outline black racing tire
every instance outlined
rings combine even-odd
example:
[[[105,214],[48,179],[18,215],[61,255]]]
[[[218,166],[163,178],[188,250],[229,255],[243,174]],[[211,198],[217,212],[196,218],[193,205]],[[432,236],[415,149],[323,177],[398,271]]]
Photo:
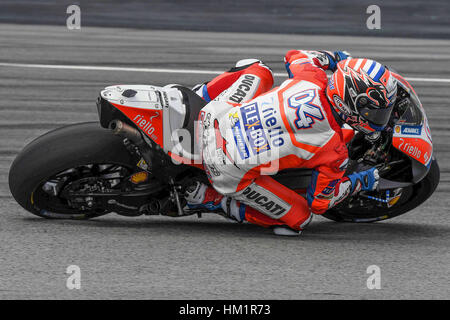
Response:
[[[346,207],[340,207],[331,209],[324,213],[323,216],[337,222],[346,222],[363,223],[374,222],[393,218],[410,211],[422,204],[431,196],[439,184],[440,176],[440,171],[437,161],[433,158],[430,169],[426,176],[418,183],[403,190],[402,195],[396,204],[391,207],[375,213],[365,213],[363,208],[358,212],[348,210]]]
[[[42,214],[46,208],[39,208],[36,204],[38,199],[33,199],[36,188],[49,178],[68,169],[89,164],[116,164],[133,169],[134,163],[132,157],[123,144],[123,139],[115,135],[109,130],[102,128],[98,122],[87,122],[79,123],[59,128],[49,132],[37,138],[24,147],[12,163],[9,173],[9,187],[14,198],[24,209],[38,216],[49,218],[49,214]],[[87,219],[95,216],[91,214],[67,214],[60,217],[71,219]]]

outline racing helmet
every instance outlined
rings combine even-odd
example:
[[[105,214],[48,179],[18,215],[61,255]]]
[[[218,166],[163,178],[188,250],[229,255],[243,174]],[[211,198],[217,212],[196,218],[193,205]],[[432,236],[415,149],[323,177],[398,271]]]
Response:
[[[369,134],[374,132],[383,130],[389,120],[397,95],[397,80],[386,67],[375,61],[368,59],[361,59],[349,58],[338,63],[336,69],[328,83],[326,91],[327,97],[333,108],[339,115],[342,120],[356,130]]]

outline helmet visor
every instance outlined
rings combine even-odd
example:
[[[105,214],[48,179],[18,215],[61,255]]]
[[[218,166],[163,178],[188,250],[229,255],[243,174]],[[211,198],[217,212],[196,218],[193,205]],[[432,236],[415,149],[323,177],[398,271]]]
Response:
[[[376,108],[366,107],[367,106],[358,108],[359,112],[360,115],[369,122],[381,127],[382,127],[386,126],[390,118],[393,109],[392,105],[385,108]]]

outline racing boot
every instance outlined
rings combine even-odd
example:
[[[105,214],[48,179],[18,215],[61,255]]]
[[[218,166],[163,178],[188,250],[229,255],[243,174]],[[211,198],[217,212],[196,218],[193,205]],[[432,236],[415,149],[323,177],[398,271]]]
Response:
[[[186,212],[194,210],[202,210],[216,213],[232,221],[240,223],[246,221],[245,216],[247,211],[253,212],[254,216],[256,214],[262,215],[255,210],[235,200],[230,197],[224,196],[219,193],[213,188],[197,181],[187,188],[184,196],[187,203],[184,209]],[[301,234],[301,231],[295,230],[281,223],[278,225],[272,225],[273,234],[283,236],[297,236]],[[267,219],[269,218],[263,215]]]
[[[219,193],[213,188],[197,181],[186,189],[184,197],[187,203],[184,209],[186,211],[202,210],[215,213],[237,222],[242,222],[245,218],[245,205],[238,202],[230,197],[224,196]]]

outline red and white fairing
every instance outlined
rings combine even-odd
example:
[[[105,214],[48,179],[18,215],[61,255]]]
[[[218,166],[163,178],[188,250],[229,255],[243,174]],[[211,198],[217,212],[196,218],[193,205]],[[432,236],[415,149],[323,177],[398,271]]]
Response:
[[[431,165],[433,149],[431,133],[425,111],[413,88],[410,85],[404,78],[394,73],[399,83],[410,95],[411,106],[409,108],[401,117],[394,126],[392,145],[397,149],[411,158],[416,160],[420,163],[427,167]]]
[[[191,147],[189,144],[190,139],[185,137],[188,133],[182,130],[186,115],[186,109],[181,92],[177,89],[169,86],[162,87],[147,85],[116,85],[107,87],[101,91],[101,96],[124,114],[132,121],[151,139],[156,143],[168,154],[178,161],[179,157],[183,157],[191,159],[195,158],[195,154],[184,154],[190,152]],[[179,136],[183,136],[186,145],[180,142]],[[131,90],[132,94],[127,94],[126,90]]]
[[[424,121],[421,125],[413,126],[399,124],[395,126],[393,137],[393,146],[407,155],[428,167],[430,165],[432,158],[432,144],[430,131],[426,119]]]

